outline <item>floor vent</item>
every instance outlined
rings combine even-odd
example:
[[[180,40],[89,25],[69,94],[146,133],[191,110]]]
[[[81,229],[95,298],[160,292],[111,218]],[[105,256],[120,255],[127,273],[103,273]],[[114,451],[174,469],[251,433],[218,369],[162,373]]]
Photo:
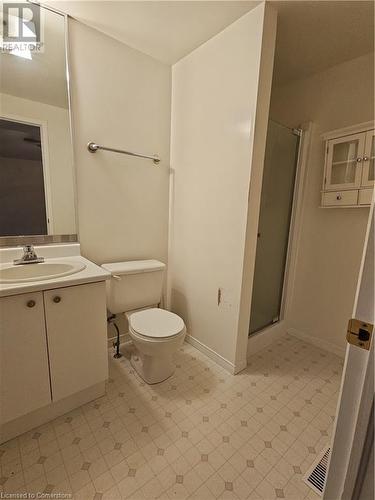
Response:
[[[310,468],[305,475],[303,479],[305,483],[319,495],[322,496],[325,484],[326,477],[328,465],[328,461],[330,453],[330,448],[326,446],[319,455],[317,459]]]

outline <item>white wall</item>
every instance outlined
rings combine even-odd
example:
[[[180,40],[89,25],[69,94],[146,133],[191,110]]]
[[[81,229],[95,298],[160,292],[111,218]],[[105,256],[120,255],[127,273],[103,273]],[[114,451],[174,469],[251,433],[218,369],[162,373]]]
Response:
[[[69,19],[69,32],[75,164],[77,176],[79,238],[83,255],[98,263],[153,258],[167,262],[169,173],[170,113],[170,68],[143,54],[73,19]],[[92,154],[86,150],[89,141],[122,149],[160,155],[162,161],[157,167],[150,161],[102,151]]]
[[[271,110],[270,114],[271,118],[285,125],[292,127],[311,120],[314,124],[309,160],[307,167],[306,189],[303,196],[301,240],[296,263],[296,277],[286,319],[288,327],[304,334],[330,348],[339,352],[344,350],[347,321],[351,317],[369,210],[365,208],[355,209],[319,209],[324,163],[324,147],[320,136],[323,132],[368,121],[374,119],[374,54],[369,54],[336,66],[328,70],[305,79],[272,90]]]
[[[6,117],[37,124],[43,123],[47,131],[47,141],[42,134],[43,152],[47,152],[47,165],[44,161],[44,170],[47,166],[49,174],[50,200],[52,208],[53,228],[53,234],[76,234],[76,221],[73,162],[70,130],[69,113],[67,109],[2,93],[0,97],[1,107],[0,115]]]
[[[172,177],[171,219],[169,281],[169,297],[171,309],[183,317],[187,325],[189,335],[209,349],[229,369],[235,370],[238,325],[240,305],[251,164],[257,103],[265,5],[261,4],[173,66],[172,77],[172,130],[171,155]],[[218,293],[221,289],[221,302],[218,306]]]

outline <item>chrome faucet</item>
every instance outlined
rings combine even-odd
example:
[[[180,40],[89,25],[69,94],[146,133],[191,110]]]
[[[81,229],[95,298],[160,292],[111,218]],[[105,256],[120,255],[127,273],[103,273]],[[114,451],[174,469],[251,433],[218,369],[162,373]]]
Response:
[[[23,254],[21,258],[19,259],[15,259],[14,261],[14,265],[40,263],[44,262],[44,257],[38,257],[34,249],[34,246],[30,244],[23,246]]]

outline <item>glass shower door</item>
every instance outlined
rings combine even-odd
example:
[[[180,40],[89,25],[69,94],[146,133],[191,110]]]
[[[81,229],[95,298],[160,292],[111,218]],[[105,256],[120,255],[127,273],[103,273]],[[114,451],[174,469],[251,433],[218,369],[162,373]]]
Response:
[[[267,136],[260,210],[252,300],[249,333],[250,335],[270,325],[279,321],[281,308],[292,209],[299,143],[299,137],[293,130],[269,120]]]

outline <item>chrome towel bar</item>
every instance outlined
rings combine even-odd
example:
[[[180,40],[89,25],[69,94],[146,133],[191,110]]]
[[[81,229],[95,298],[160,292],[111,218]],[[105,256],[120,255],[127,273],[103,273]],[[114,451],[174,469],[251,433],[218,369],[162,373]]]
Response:
[[[89,142],[87,146],[87,148],[89,152],[94,153],[98,150],[103,150],[117,153],[129,155],[135,157],[143,158],[153,160],[153,163],[156,165],[160,163],[160,158],[156,155],[148,155],[113,148],[111,148],[96,144],[95,142]]]

